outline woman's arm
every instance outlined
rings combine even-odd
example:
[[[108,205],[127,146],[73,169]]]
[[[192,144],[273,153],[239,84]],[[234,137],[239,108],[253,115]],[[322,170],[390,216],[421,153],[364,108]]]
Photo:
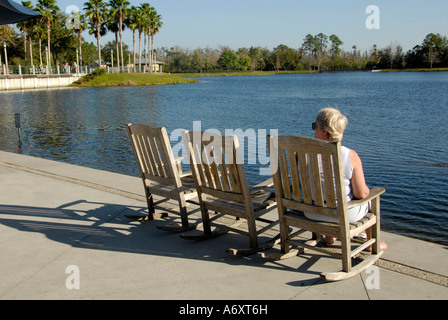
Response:
[[[352,166],[353,170],[353,174],[351,180],[352,190],[353,194],[356,199],[362,199],[368,196],[370,192],[369,188],[366,184],[362,166],[361,160],[358,154],[353,150],[351,150],[350,155],[350,159]]]

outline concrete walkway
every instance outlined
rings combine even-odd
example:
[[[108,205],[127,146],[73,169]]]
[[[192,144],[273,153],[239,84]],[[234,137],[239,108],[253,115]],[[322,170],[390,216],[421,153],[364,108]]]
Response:
[[[140,178],[0,151],[0,246],[2,254],[0,262],[0,299],[139,299],[162,300],[272,300],[341,299],[377,300],[388,299],[448,299],[448,247],[383,232],[383,239],[389,246],[376,268],[347,280],[338,282],[327,282],[319,277],[319,272],[338,270],[341,264],[339,260],[311,252],[304,255],[280,261],[266,260],[256,255],[244,258],[231,256],[225,253],[225,248],[246,246],[247,237],[230,233],[207,241],[193,242],[181,239],[178,234],[167,233],[155,228],[178,218],[173,216],[150,222],[130,221],[124,214],[145,214],[146,210]],[[192,215],[199,220],[200,215]]]

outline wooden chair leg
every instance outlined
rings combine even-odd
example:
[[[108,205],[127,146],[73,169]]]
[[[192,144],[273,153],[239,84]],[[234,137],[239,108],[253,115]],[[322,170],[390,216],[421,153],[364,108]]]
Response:
[[[370,231],[371,233],[372,238],[376,239],[376,241],[372,246],[372,253],[374,254],[378,254],[381,250],[380,229],[380,200],[378,196],[377,198],[373,199],[371,203],[372,207],[372,211],[376,216],[376,224],[372,226]]]
[[[154,203],[152,194],[150,194],[147,190],[146,195],[148,211],[148,215],[149,214],[151,220],[155,217],[153,216],[155,212]]]
[[[150,194],[146,187],[145,189],[146,199],[148,211],[148,215],[124,215],[128,218],[134,220],[141,221],[145,221],[154,220],[155,218],[155,211],[153,197],[151,193]]]
[[[346,237],[342,237],[341,240],[342,261],[342,270],[347,273],[351,271],[351,265],[352,267],[351,260],[351,254],[350,256],[351,249],[350,245],[351,247],[350,239]]]
[[[181,201],[179,203],[180,212],[181,222],[183,227],[188,227],[189,225],[187,209],[184,202],[183,205]]]
[[[250,246],[252,249],[256,249],[258,248],[258,244],[257,233],[256,224],[254,219],[252,219],[247,221],[249,234]]]

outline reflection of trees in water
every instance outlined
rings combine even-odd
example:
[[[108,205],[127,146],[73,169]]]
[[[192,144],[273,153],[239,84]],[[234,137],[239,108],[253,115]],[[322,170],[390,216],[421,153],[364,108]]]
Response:
[[[73,147],[73,129],[71,125],[71,115],[67,113],[67,109],[62,107],[61,101],[64,95],[68,91],[51,90],[47,92],[41,91],[29,108],[29,125],[25,139],[28,143],[29,147],[44,150],[45,156],[50,157],[56,160],[63,160],[67,159],[66,153],[70,151]]]
[[[112,87],[108,88],[90,88],[55,90],[49,90],[8,93],[9,99],[4,100],[4,105],[0,111],[0,150],[18,152],[17,134],[14,124],[14,112],[20,112],[22,117],[23,145],[24,153],[41,157],[65,161],[76,164],[118,172],[123,172],[134,175],[138,173],[126,129],[126,124],[130,122],[149,124],[158,124],[160,116],[158,100],[158,89],[154,87]]]
[[[0,150],[19,152],[18,138],[14,122],[14,112],[20,112],[22,120],[23,144],[24,153],[41,157],[57,160],[63,160],[71,163],[114,171],[128,172],[135,175],[135,162],[125,129],[128,122],[151,124],[156,124],[160,115],[158,103],[158,89],[154,87],[113,87],[109,88],[92,88],[45,90],[21,92],[12,92],[5,94],[0,112]]]

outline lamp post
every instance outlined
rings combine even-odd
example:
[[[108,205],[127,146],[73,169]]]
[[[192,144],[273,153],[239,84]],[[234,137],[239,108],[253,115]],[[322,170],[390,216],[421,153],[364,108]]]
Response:
[[[79,67],[80,69],[79,63],[79,59],[78,50],[76,47],[76,61],[77,59],[76,66],[76,70],[75,70],[78,75],[79,73]]]
[[[7,76],[8,72],[8,68],[9,70],[8,65],[7,50],[6,42],[4,42],[3,45],[4,49],[5,63],[5,73]]]
[[[46,73],[48,76],[48,69],[49,71],[48,66],[48,48],[46,45],[45,49],[46,55]]]
[[[111,66],[113,69],[113,51],[111,48]]]

